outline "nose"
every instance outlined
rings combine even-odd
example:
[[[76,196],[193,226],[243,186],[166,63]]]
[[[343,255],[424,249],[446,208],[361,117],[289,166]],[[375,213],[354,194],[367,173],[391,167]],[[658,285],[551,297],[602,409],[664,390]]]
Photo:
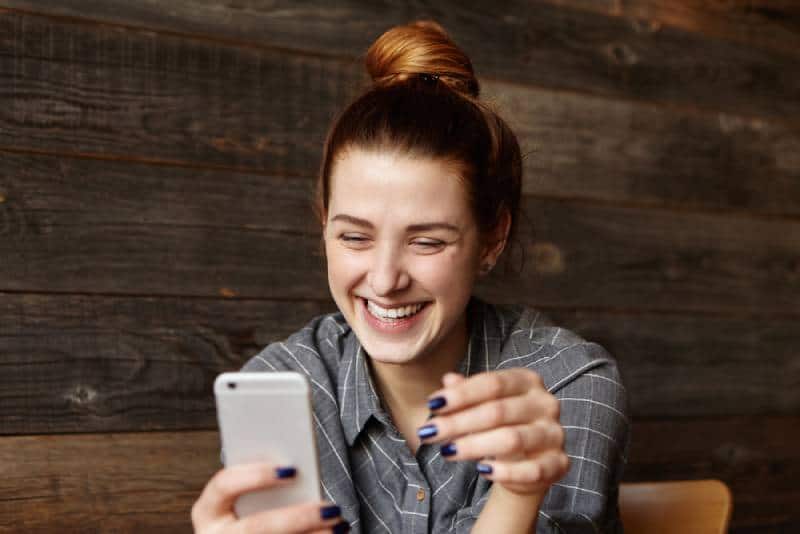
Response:
[[[410,277],[404,265],[401,253],[387,244],[375,250],[371,267],[368,276],[368,283],[376,296],[387,296],[407,288],[410,284]]]

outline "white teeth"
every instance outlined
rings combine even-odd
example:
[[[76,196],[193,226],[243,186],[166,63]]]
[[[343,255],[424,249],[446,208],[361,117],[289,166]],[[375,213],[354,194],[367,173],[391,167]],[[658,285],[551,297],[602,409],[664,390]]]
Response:
[[[384,308],[376,304],[371,301],[367,300],[367,305],[370,312],[375,316],[381,319],[393,319],[404,318],[416,314],[425,304],[416,304],[398,308],[392,308],[390,309]]]

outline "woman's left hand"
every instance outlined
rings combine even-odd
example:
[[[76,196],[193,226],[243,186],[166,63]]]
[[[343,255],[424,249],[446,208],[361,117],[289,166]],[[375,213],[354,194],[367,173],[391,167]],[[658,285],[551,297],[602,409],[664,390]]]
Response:
[[[564,450],[564,432],[559,422],[559,401],[546,390],[540,376],[529,369],[515,368],[478,374],[467,378],[455,373],[449,373],[443,377],[444,388],[431,395],[431,407],[445,402],[440,408],[433,410],[434,417],[418,430],[423,443],[442,443],[442,455],[450,461],[478,460],[479,473],[515,494],[543,493],[552,484],[564,476],[568,470],[569,460]]]

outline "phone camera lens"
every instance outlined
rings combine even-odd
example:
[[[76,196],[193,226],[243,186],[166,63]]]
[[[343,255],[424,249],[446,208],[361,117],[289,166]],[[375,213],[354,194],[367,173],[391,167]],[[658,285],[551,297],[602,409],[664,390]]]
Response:
[[[229,382],[228,385],[229,389],[235,389],[236,387],[236,383],[234,382]]]

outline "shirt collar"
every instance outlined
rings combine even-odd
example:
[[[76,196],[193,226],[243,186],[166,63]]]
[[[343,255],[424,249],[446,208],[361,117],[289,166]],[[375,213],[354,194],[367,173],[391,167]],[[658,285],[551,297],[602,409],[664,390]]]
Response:
[[[339,366],[338,385],[338,395],[340,406],[340,416],[347,442],[351,447],[371,417],[379,418],[383,411],[371,377],[366,355],[352,328],[346,336],[343,356]],[[510,325],[494,306],[489,306],[474,296],[467,305],[467,313],[469,337],[467,352],[459,365],[458,373],[469,376],[495,368],[502,359],[503,340],[508,338]]]

